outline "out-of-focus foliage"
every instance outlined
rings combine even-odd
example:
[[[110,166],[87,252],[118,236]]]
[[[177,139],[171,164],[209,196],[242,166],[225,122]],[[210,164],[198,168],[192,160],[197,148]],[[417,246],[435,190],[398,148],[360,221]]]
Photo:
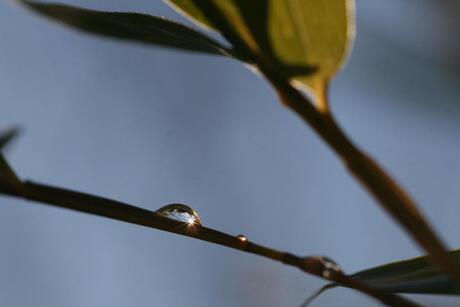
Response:
[[[247,49],[262,61],[266,62],[273,66],[276,71],[285,77],[297,81],[317,93],[322,91],[329,81],[340,68],[344,62],[354,38],[354,2],[350,0],[332,0],[326,1],[308,0],[302,1],[288,0],[284,1],[272,0],[255,0],[251,1],[241,0],[169,0],[174,6],[201,25],[214,29],[220,32],[238,48],[239,46],[235,40],[241,40]],[[243,53],[248,50],[239,50]]]
[[[90,33],[144,43],[190,51],[219,55],[230,56],[229,50],[216,41],[202,34],[191,28],[170,20],[159,17],[136,13],[103,12],[73,7],[65,5],[55,4],[45,4],[28,1],[19,1],[25,6],[39,13],[77,29]]]

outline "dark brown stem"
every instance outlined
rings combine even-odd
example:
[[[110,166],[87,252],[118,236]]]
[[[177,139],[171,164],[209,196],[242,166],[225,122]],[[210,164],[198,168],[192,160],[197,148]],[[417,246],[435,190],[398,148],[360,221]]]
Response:
[[[240,35],[215,3],[211,1],[201,0],[191,0],[219,30],[226,39],[233,44],[234,48],[247,56],[274,87],[283,103],[294,111],[307,122],[338,155],[350,171],[368,190],[379,202],[386,211],[396,219],[429,254],[432,261],[456,281],[460,282],[460,269],[452,263],[442,242],[436,235],[418,210],[415,204],[410,198],[396,183],[390,176],[369,157],[352,143],[339,127],[329,112],[327,97],[327,86],[322,87],[319,96],[318,106],[316,107],[284,78],[280,75],[260,49],[251,28],[245,20],[249,36],[244,39]]]
[[[319,257],[300,257],[295,255],[259,245],[225,233],[199,225],[190,226],[185,223],[166,218],[154,212],[124,203],[96,196],[28,181],[25,181],[17,192],[2,192],[11,196],[19,197],[53,206],[84,212],[130,223],[171,232],[254,254],[296,267],[305,272],[336,283],[336,284],[355,289],[376,299],[388,306],[419,306],[414,303],[398,295],[383,292],[372,288],[358,281],[352,279],[340,272],[334,272],[325,277],[324,272],[327,268],[321,263],[315,260]]]
[[[373,160],[355,145],[351,141],[343,132],[327,109],[318,109],[300,92],[282,79],[277,77],[269,71],[263,71],[276,90],[282,102],[288,107],[294,111],[312,127],[318,134],[335,152],[343,162],[350,173],[361,183],[389,214],[403,226],[407,231],[429,255],[432,262],[456,281],[460,283],[460,269],[449,258],[445,246],[441,240],[434,232],[426,220],[417,208],[416,204],[390,176]]]

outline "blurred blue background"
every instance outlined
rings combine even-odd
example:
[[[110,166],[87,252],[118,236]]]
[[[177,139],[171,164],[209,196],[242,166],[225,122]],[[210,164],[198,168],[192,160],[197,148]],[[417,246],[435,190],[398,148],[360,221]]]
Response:
[[[0,0],[0,128],[20,125],[25,131],[8,152],[8,158],[22,177],[113,198],[153,210],[170,202],[183,202],[195,207],[206,225],[232,234],[243,233],[255,242],[300,254],[323,254],[332,257],[348,272],[420,254],[419,250],[345,171],[336,158],[300,119],[281,106],[265,81],[231,60],[120,43],[85,35],[51,24],[9,2]],[[266,259],[160,231],[14,199],[0,197],[0,306],[296,306],[324,282],[297,270]],[[331,100],[338,119],[352,138],[381,162],[407,188],[450,247],[460,247],[458,226],[460,190],[460,73],[460,5],[458,1],[412,0],[357,0],[358,37],[349,63],[332,84]],[[183,19],[160,1],[80,0],[67,3],[108,10],[137,11]],[[346,289],[336,289],[320,297],[314,306],[379,306],[374,301]],[[410,296],[429,306],[458,306],[460,299],[453,297]]]

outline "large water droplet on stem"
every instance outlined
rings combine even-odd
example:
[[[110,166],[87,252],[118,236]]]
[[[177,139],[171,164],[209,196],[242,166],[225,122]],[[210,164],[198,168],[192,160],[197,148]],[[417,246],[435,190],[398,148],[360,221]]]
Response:
[[[240,240],[242,242],[247,242],[248,240],[246,236],[241,234],[240,234],[236,236],[238,240]]]
[[[166,218],[186,223],[191,226],[196,225],[201,225],[201,221],[197,212],[192,208],[186,205],[180,204],[169,204],[157,210],[156,213]]]

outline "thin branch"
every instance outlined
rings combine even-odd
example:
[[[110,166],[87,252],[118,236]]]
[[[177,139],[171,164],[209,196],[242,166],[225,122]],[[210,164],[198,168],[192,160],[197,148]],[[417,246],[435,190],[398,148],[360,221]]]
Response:
[[[275,89],[280,99],[284,104],[295,112],[311,126],[317,133],[335,152],[341,159],[350,173],[361,183],[380,204],[418,243],[421,247],[427,251],[432,262],[455,281],[460,282],[460,269],[448,256],[446,247],[417,208],[416,204],[402,188],[373,160],[355,145],[351,141],[340,128],[331,114],[315,107],[312,102],[290,84],[267,67],[259,67]]]
[[[233,44],[236,49],[245,54],[251,59],[276,90],[282,102],[294,111],[310,125],[318,134],[336,153],[342,160],[348,169],[367,189],[387,212],[404,227],[407,232],[417,241],[419,245],[427,251],[433,263],[455,280],[460,283],[460,268],[455,265],[448,256],[444,243],[434,232],[431,227],[418,209],[415,203],[393,179],[374,161],[356,146],[352,142],[338,125],[329,110],[327,92],[327,86],[319,87],[322,89],[318,94],[316,106],[285,79],[279,75],[270,62],[260,50],[250,26],[245,40],[236,32],[234,27],[214,2],[203,0],[193,0],[193,2],[218,29],[227,40]]]
[[[400,296],[380,291],[350,278],[339,270],[333,270],[323,262],[325,258],[316,256],[306,257],[301,257],[285,252],[259,245],[237,236],[233,236],[216,230],[199,225],[191,226],[182,222],[163,217],[155,212],[113,200],[83,193],[28,181],[24,181],[21,188],[15,191],[9,190],[0,191],[0,193],[58,207],[79,211],[161,230],[186,236],[254,254],[296,267],[305,272],[336,283],[343,286],[354,289],[373,297],[388,306],[420,306]]]

